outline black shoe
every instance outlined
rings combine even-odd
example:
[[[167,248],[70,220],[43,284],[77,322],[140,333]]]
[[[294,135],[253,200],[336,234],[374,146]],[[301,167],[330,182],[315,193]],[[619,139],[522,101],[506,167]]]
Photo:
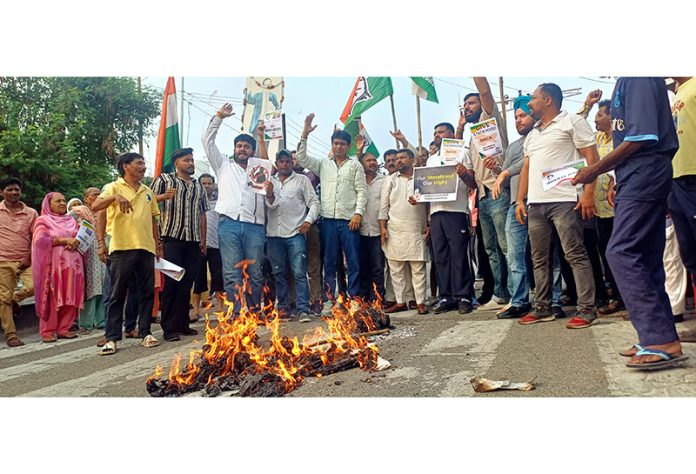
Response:
[[[497,319],[512,319],[519,318],[525,315],[529,312],[531,308],[527,305],[520,307],[512,306],[505,311],[497,315]]]
[[[166,341],[171,342],[179,341],[181,340],[178,334],[175,334],[171,335],[165,335],[164,338]]]
[[[198,331],[194,329],[190,328],[186,328],[181,331],[180,330],[180,334],[188,336],[194,336],[198,334]]]
[[[435,314],[439,314],[450,311],[456,307],[454,303],[447,299],[442,299],[432,307]]]
[[[558,306],[552,306],[551,309],[552,314],[557,318],[566,318],[567,316],[565,312],[562,307]]]
[[[458,310],[459,314],[465,314],[470,313],[474,310],[473,309],[471,302],[466,299],[461,299],[458,305]]]

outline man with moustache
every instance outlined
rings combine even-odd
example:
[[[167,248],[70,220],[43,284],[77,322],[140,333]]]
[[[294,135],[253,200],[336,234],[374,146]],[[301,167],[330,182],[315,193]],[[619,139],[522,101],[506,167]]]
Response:
[[[207,249],[206,239],[207,231],[206,213],[209,208],[205,189],[193,176],[195,169],[193,150],[189,148],[183,148],[173,152],[171,158],[175,169],[173,173],[162,174],[155,179],[152,186],[158,201],[163,203],[160,227],[160,238],[163,243],[164,259],[181,267],[186,271],[180,281],[169,278],[165,280],[161,298],[161,324],[166,341],[178,341],[180,335],[197,335],[197,331],[189,327],[189,295],[200,264],[200,257],[206,255]]]
[[[138,287],[138,302],[139,312],[138,331],[144,347],[155,347],[160,343],[151,333],[152,312],[154,303],[154,269],[155,257],[160,258],[163,254],[156,218],[160,213],[154,193],[150,188],[142,183],[146,168],[144,157],[137,153],[125,153],[117,157],[117,167],[121,177],[115,181],[104,186],[101,194],[91,206],[94,212],[106,210],[106,232],[111,236],[108,251],[111,292],[106,322],[105,335],[106,341],[99,355],[108,355],[116,353],[116,343],[122,339],[123,308],[125,303],[129,282],[135,279]],[[103,246],[105,237],[104,230],[101,226],[97,226],[97,240],[99,245]]]
[[[552,83],[543,83],[536,88],[528,105],[532,114],[539,119],[527,136],[524,145],[525,156],[516,201],[516,218],[520,224],[524,224],[524,218],[528,216],[528,226],[536,287],[536,296],[533,310],[517,321],[522,325],[556,320],[551,310],[552,294],[550,273],[551,269],[551,256],[550,247],[554,228],[557,233],[566,259],[572,268],[578,290],[577,313],[565,326],[570,329],[586,328],[598,322],[593,274],[583,240],[582,224],[575,211],[581,209],[582,218],[589,218],[595,214],[594,180],[589,180],[579,201],[576,188],[567,181],[563,181],[544,191],[543,184],[543,170],[557,168],[584,158],[590,166],[599,161],[594,135],[588,123],[583,117],[561,110],[563,95],[559,86]]]
[[[0,190],[3,199],[0,203],[0,321],[7,345],[11,347],[21,347],[25,344],[17,337],[14,317],[20,313],[18,302],[32,295],[34,286],[31,268],[31,244],[34,224],[38,216],[37,211],[27,206],[21,200],[22,181],[17,178],[12,177],[0,180]],[[18,278],[22,283],[21,291],[15,291]]]
[[[396,160],[397,150],[393,149],[388,149],[390,150],[385,151],[383,156],[384,162],[384,169],[387,171],[388,175],[392,175],[397,169]]]
[[[386,179],[382,189],[379,218],[381,243],[389,262],[389,267],[396,297],[396,304],[385,310],[388,314],[406,310],[408,300],[405,275],[410,274],[414,289],[418,314],[428,314],[425,304],[426,294],[426,263],[429,259],[429,251],[426,243],[429,237],[430,230],[428,226],[427,208],[423,206],[413,206],[408,203],[413,191],[413,168],[416,160],[411,149],[401,149],[397,154],[397,172]]]
[[[324,264],[324,280],[332,299],[336,292],[336,277],[337,257],[345,255],[348,277],[347,293],[351,297],[359,296],[359,230],[365,210],[367,195],[364,167],[356,160],[349,157],[347,153],[351,140],[350,134],[343,130],[335,130],[331,137],[332,156],[326,159],[307,156],[307,137],[316,129],[316,125],[311,125],[315,114],[310,114],[306,117],[297,152],[297,160],[299,164],[318,174],[322,184],[321,195],[321,208],[322,224],[321,235]],[[328,302],[323,311],[329,312],[332,304]]]
[[[224,157],[214,142],[223,120],[234,115],[232,105],[228,103],[221,107],[211,120],[202,140],[205,153],[218,179],[218,199],[215,209],[220,216],[218,227],[218,233],[226,294],[229,301],[233,301],[239,287],[243,286],[242,269],[236,265],[244,260],[250,261],[246,269],[250,277],[251,295],[245,294],[246,303],[253,310],[260,310],[261,290],[263,280],[262,267],[265,239],[265,213],[264,196],[254,192],[247,179],[246,171],[248,159],[253,157],[256,149],[256,140],[249,134],[240,134],[234,140],[234,154],[231,160]],[[260,158],[266,159],[263,140],[259,143]],[[235,304],[235,314],[240,310],[240,304]],[[263,126],[256,128],[263,134]]]
[[[281,320],[291,320],[292,316],[289,312],[290,304],[288,300],[288,282],[286,272],[286,261],[290,262],[290,270],[295,286],[296,300],[295,304],[299,322],[310,322],[309,310],[310,296],[307,275],[307,264],[306,257],[307,249],[305,235],[309,232],[311,225],[319,215],[319,201],[310,181],[307,177],[294,171],[292,156],[287,150],[280,150],[277,154],[275,163],[277,171],[265,185],[266,195],[265,204],[267,208],[267,253],[271,264],[276,290],[278,314]]]
[[[358,134],[356,138],[357,151],[365,172],[367,191],[367,199],[365,213],[361,222],[360,231],[360,294],[363,299],[370,301],[378,299],[372,284],[376,285],[376,291],[380,299],[384,299],[385,293],[384,277],[385,269],[385,260],[380,241],[379,211],[382,186],[385,180],[385,175],[378,173],[378,165],[376,157],[370,153],[362,154],[365,142],[364,138]]]

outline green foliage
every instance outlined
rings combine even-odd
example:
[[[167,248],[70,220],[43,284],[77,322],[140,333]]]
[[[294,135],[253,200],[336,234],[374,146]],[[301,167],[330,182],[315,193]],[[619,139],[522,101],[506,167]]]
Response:
[[[16,78],[0,77],[0,177],[14,176],[24,180],[23,200],[36,209],[45,194],[51,191],[63,192],[67,198],[81,196],[84,189],[89,186],[99,187],[117,177],[113,159],[120,153],[131,151],[137,147],[139,130],[143,130],[146,137],[153,120],[159,116],[161,94],[146,88],[139,92],[136,79],[125,77],[26,77]]]

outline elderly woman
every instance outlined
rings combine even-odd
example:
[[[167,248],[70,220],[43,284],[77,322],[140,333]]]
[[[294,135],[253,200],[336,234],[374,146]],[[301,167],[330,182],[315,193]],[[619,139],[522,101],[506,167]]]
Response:
[[[103,302],[103,289],[106,265],[99,258],[96,238],[90,247],[84,254],[85,295],[84,308],[78,315],[79,334],[88,334],[92,328],[103,329],[105,324],[105,314]],[[69,214],[75,218],[80,225],[84,220],[96,226],[96,219],[89,207],[96,199],[101,192],[98,188],[93,187],[87,189],[84,194],[85,206],[79,198],[71,199],[67,205]]]
[[[56,336],[60,339],[71,339],[78,336],[69,329],[77,317],[78,310],[82,308],[85,294],[84,283],[83,256],[78,252],[79,241],[76,237],[79,226],[76,220],[67,213],[67,205],[64,195],[52,191],[43,199],[41,213],[35,224],[32,245],[32,257],[36,312],[40,320],[39,329],[43,341],[47,343],[57,341]]]

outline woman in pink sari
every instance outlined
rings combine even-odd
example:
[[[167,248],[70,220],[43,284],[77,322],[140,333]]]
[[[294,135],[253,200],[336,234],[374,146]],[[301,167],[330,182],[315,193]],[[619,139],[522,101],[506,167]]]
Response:
[[[44,342],[54,342],[58,339],[71,339],[78,336],[69,329],[78,315],[78,309],[82,309],[85,295],[84,282],[83,257],[78,251],[79,242],[76,237],[79,226],[76,220],[68,214],[65,196],[56,192],[50,192],[42,202],[41,215],[37,218],[34,228],[32,247],[32,262],[35,291],[35,303],[37,315],[40,319],[40,334]]]

